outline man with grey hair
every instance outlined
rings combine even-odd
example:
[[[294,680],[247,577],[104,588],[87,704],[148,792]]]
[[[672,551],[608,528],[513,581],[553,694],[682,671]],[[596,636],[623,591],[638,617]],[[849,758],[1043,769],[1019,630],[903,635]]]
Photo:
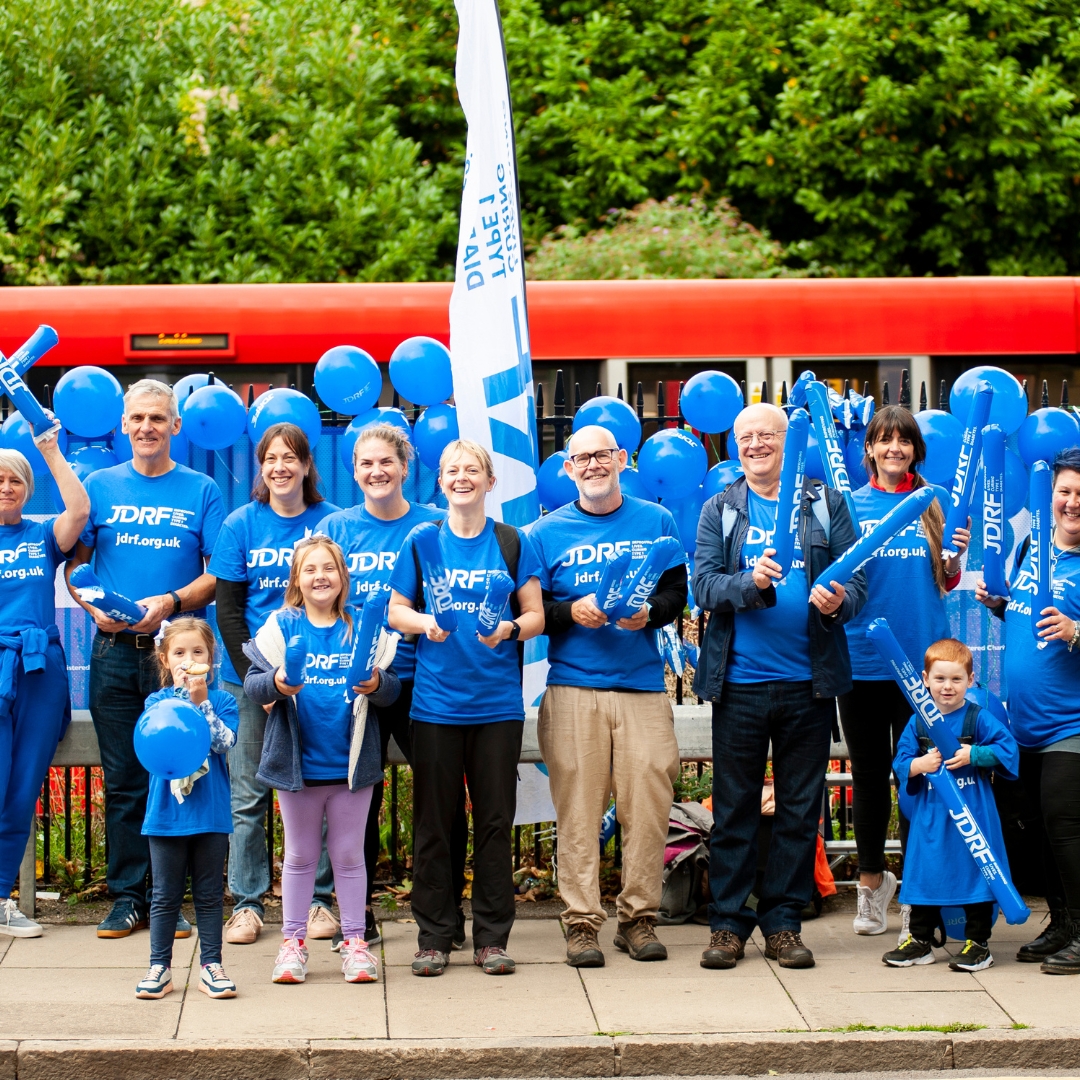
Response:
[[[808,478],[804,482],[797,523],[794,557],[786,576],[775,561],[779,482],[787,423],[783,410],[764,402],[744,408],[733,424],[744,476],[707,502],[700,517],[693,588],[698,605],[710,612],[694,682],[695,693],[712,704],[713,748],[713,827],[710,844],[711,938],[700,962],[706,968],[734,968],[755,926],[765,935],[765,956],[783,967],[813,967],[813,954],[801,941],[801,911],[811,900],[816,839],[837,696],[851,689],[851,668],[843,625],[856,614],[866,597],[866,579],[860,570],[849,581],[810,586],[859,536],[841,494]],[[776,809],[761,892],[755,911],[748,902],[755,883],[761,793],[771,742]]]
[[[106,789],[107,885],[115,904],[98,929],[98,937],[123,937],[148,923],[149,845],[141,833],[148,790],[148,775],[134,753],[133,732],[148,695],[161,687],[153,640],[163,620],[183,612],[202,617],[215,592],[215,578],[204,571],[225,515],[222,496],[211,478],[170,460],[170,440],[181,428],[175,394],[169,386],[149,378],[134,383],[125,395],[122,431],[131,441],[132,460],[88,475],[85,486],[91,502],[90,518],[66,571],[92,560],[98,577],[106,587],[137,602],[147,613],[134,627],[114,620],[73,596],[92,616],[97,627],[90,663],[90,708],[100,749]],[[176,933],[187,937],[191,928],[182,917]]]
[[[627,454],[604,427],[586,426],[573,433],[564,467],[578,488],[578,498],[536,522],[529,535],[540,558],[550,670],[539,712],[538,733],[558,820],[558,868],[567,934],[567,964],[583,968],[605,965],[597,934],[606,917],[599,887],[601,821],[613,793],[623,834],[622,888],[616,902],[619,923],[613,944],[641,962],[668,958],[654,928],[661,897],[665,845],[680,755],[655,631],[674,620],[685,606],[688,589],[684,552],[675,552],[650,597],[634,616],[613,623],[597,605],[595,591],[608,557],[630,552],[632,572],[642,563],[653,541],[679,535],[671,512],[657,504],[626,496],[620,491],[619,474],[627,465]]]

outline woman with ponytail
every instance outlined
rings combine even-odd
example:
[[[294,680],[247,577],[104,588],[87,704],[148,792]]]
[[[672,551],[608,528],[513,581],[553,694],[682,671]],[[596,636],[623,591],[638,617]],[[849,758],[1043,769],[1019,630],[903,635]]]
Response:
[[[897,744],[912,711],[890,670],[864,634],[874,619],[885,618],[908,656],[920,660],[931,643],[949,637],[944,596],[960,582],[960,557],[969,545],[970,529],[958,529],[952,539],[957,555],[943,559],[944,512],[935,500],[918,520],[903,530],[864,567],[868,585],[866,603],[845,629],[852,663],[853,689],[838,698],[840,717],[851,763],[853,818],[859,864],[858,909],[853,928],[857,934],[870,935],[887,932],[887,908],[897,888],[897,878],[884,867],[885,840],[892,807],[891,772]],[[913,415],[903,406],[885,406],[877,412],[866,429],[864,447],[869,483],[853,494],[864,534],[910,493],[927,483],[916,470],[926,457],[926,445]],[[907,821],[900,815],[901,839],[906,841]]]

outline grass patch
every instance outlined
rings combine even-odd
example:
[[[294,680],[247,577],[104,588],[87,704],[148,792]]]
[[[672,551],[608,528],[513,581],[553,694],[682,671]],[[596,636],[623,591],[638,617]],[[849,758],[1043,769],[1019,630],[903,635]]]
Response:
[[[1031,1026],[1023,1023],[1014,1022],[1010,1027],[1014,1030],[1018,1030],[1027,1029]]]
[[[610,1037],[616,1037],[634,1034],[628,1031],[595,1031],[593,1036]]]
[[[823,1032],[850,1033],[857,1032],[921,1032],[930,1031],[942,1033],[955,1033],[975,1031],[985,1029],[986,1025],[966,1023],[953,1023],[941,1025],[933,1025],[929,1024],[904,1026],[882,1025],[871,1025],[856,1023],[849,1026],[817,1029]]]

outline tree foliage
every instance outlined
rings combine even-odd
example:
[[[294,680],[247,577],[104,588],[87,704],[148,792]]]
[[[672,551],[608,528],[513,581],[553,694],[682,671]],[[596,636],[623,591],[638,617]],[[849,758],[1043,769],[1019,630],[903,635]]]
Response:
[[[711,202],[723,196],[783,246],[789,268],[825,264],[844,274],[1080,273],[1080,8],[1065,0],[500,0],[511,72],[526,236],[533,245],[565,225],[554,246],[612,219],[609,211],[679,194]],[[449,0],[4,0],[0,16],[0,266],[8,283],[422,279],[451,274],[465,130],[452,82],[458,21]]]

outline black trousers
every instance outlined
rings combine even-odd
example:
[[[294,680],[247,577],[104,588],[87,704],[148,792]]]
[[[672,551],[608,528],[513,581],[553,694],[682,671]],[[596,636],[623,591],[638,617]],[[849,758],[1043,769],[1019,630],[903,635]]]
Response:
[[[412,728],[414,783],[414,871],[411,904],[418,926],[419,948],[449,952],[457,922],[458,893],[455,889],[452,856],[452,833],[464,774],[471,799],[474,837],[472,905],[474,950],[490,946],[506,947],[515,914],[511,837],[516,805],[517,771],[523,732],[523,721],[468,724],[435,724],[414,720]]]
[[[199,936],[201,964],[220,963],[222,958],[224,868],[229,845],[229,834],[206,833],[187,836],[148,836],[154,883],[150,914],[151,964],[171,965],[176,925],[184,895],[187,875],[190,868],[194,906]]]
[[[1020,775],[1029,811],[1027,816],[1038,821],[1040,834],[1033,839],[1041,846],[1045,875],[1048,906],[1052,909],[1067,908],[1075,919],[1080,919],[1080,754],[1057,751],[1042,753],[1020,751]]]
[[[965,916],[965,938],[985,945],[990,938],[992,926],[993,905],[990,901],[963,905]],[[910,932],[917,941],[928,942],[933,940],[935,932],[941,921],[940,907],[935,906],[913,905],[911,911]]]
[[[381,765],[386,769],[389,742],[392,735],[409,764],[413,764],[410,715],[414,684],[411,679],[401,682],[401,693],[396,703],[378,710],[381,745]],[[465,784],[462,779],[451,835],[452,886],[459,905],[464,890],[468,840],[468,825]],[[379,784],[373,793],[365,835],[365,862],[368,869],[367,906],[371,908],[375,873],[381,848],[381,839],[379,818],[383,800],[384,786]]]
[[[854,681],[852,691],[837,698],[842,728],[850,757],[852,780],[852,813],[860,873],[881,873],[885,868],[884,852],[892,806],[892,764],[900,737],[912,713],[910,705],[894,680]],[[906,848],[909,821],[901,813],[899,819],[902,848]]]

